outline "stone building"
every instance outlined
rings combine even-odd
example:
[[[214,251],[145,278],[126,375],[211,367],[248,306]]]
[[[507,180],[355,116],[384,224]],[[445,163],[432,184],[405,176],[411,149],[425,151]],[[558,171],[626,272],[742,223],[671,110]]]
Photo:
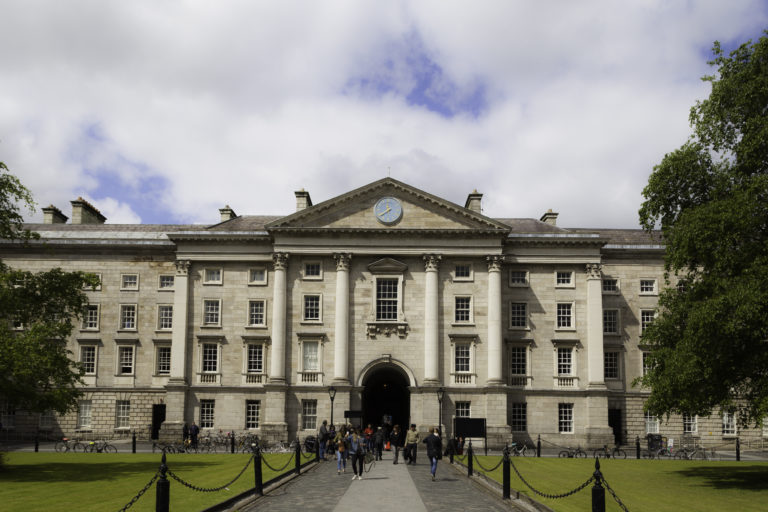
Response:
[[[450,434],[454,417],[485,418],[490,445],[536,438],[559,445],[603,446],[657,431],[678,438],[686,431],[712,444],[737,433],[730,417],[656,419],[645,417],[641,407],[648,392],[631,385],[644,369],[643,327],[653,320],[659,289],[665,285],[660,240],[640,230],[565,229],[556,225],[557,213],[547,212],[539,219],[492,219],[481,214],[482,194],[472,191],[463,207],[388,177],[313,206],[308,191],[296,191],[296,212],[283,217],[237,215],[229,206],[220,210],[221,222],[214,225],[112,225],[86,200],[72,201],[72,222],[55,207],[44,208],[44,224],[29,225],[42,239],[28,248],[4,243],[1,258],[9,265],[34,271],[57,267],[99,274],[102,287],[88,293],[92,305],[68,347],[86,371],[84,393],[77,412],[61,417],[3,410],[5,430],[101,435],[147,429],[154,436],[178,438],[184,422],[217,431],[253,430],[265,439],[282,440],[313,434],[323,419],[343,421],[345,411],[361,411],[363,423],[416,423],[423,430],[439,421]]]

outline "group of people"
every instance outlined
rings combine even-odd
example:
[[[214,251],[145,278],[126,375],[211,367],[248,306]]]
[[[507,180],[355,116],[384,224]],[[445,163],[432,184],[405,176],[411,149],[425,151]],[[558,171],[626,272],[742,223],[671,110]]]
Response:
[[[353,480],[363,480],[363,463],[366,454],[371,454],[371,460],[382,460],[382,453],[386,442],[394,452],[393,464],[399,464],[400,450],[403,450],[403,458],[406,464],[416,465],[419,442],[426,444],[427,457],[430,462],[430,470],[433,482],[436,477],[437,461],[442,458],[443,448],[438,428],[433,428],[423,440],[414,423],[410,425],[410,429],[403,433],[398,425],[394,425],[390,431],[387,424],[378,427],[374,430],[370,423],[364,430],[350,425],[341,425],[337,428],[324,420],[318,432],[321,459],[326,460],[328,455],[335,456],[337,463],[337,474],[346,473],[347,458],[351,462],[353,473]]]

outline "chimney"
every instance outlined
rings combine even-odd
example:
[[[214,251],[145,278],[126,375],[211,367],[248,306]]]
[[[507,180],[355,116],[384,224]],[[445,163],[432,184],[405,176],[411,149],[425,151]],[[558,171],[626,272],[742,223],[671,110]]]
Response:
[[[483,194],[480,193],[479,194],[475,188],[468,196],[464,207],[478,213],[482,213],[481,210],[481,202]]]
[[[58,208],[52,205],[47,206],[49,207],[42,208],[43,216],[44,214],[43,221],[44,224],[64,224],[69,218],[61,212]]]
[[[78,199],[71,201],[72,207],[72,224],[105,224],[106,218],[95,207],[81,197],[78,197]]]
[[[309,193],[302,188],[301,190],[295,191],[296,201],[296,212],[301,211],[307,208],[312,206],[311,198]]]
[[[558,213],[552,211],[552,209],[549,209],[546,213],[541,216],[540,221],[555,226],[558,215]]]
[[[220,214],[221,218],[221,222],[225,222],[233,219],[237,217],[237,216],[233,209],[228,205],[223,208],[219,209]]]

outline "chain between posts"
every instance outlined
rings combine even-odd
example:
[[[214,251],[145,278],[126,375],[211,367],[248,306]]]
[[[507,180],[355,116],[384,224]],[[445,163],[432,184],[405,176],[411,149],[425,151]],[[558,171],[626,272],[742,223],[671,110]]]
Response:
[[[576,488],[566,493],[560,494],[550,494],[544,493],[536,489],[527,482],[520,473],[516,467],[514,463],[510,457],[510,464],[513,469],[522,482],[532,491],[536,494],[546,498],[553,499],[558,499],[567,497],[575,494],[579,492],[585,488],[594,481],[594,476],[592,476],[582,484]]]
[[[279,469],[277,469],[272,466],[267,462],[266,457],[262,456],[261,458],[264,464],[271,470],[277,473],[280,473],[285,470],[294,459],[295,455],[295,452],[294,452],[283,467]]]
[[[167,472],[172,478],[181,484],[193,490],[201,492],[217,492],[225,489],[239,479],[248,467],[253,460],[255,456],[251,456],[246,464],[237,476],[229,482],[219,487],[213,488],[204,488],[195,486],[185,481],[168,469]]]
[[[477,457],[477,456],[472,455],[474,460],[480,468],[481,469],[486,472],[490,473],[494,471],[500,467],[503,462],[503,457],[496,466],[491,469],[486,468],[482,465]]]
[[[123,512],[127,510],[137,502],[151,487],[157,479],[159,477],[159,473],[155,473],[155,474],[147,484],[138,492],[136,496],[129,501],[125,506],[117,512]]]
[[[619,506],[624,512],[629,512],[627,508],[618,497],[611,487],[609,485],[603,475],[602,480],[602,482],[605,486],[606,490],[607,489]]]

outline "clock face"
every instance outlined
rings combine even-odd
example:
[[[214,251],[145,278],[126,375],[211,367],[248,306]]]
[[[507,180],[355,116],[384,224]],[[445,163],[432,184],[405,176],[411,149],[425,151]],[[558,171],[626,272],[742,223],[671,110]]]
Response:
[[[390,197],[383,197],[374,205],[374,213],[379,221],[385,224],[390,225],[394,224],[401,219],[403,212],[401,203],[397,199]]]

